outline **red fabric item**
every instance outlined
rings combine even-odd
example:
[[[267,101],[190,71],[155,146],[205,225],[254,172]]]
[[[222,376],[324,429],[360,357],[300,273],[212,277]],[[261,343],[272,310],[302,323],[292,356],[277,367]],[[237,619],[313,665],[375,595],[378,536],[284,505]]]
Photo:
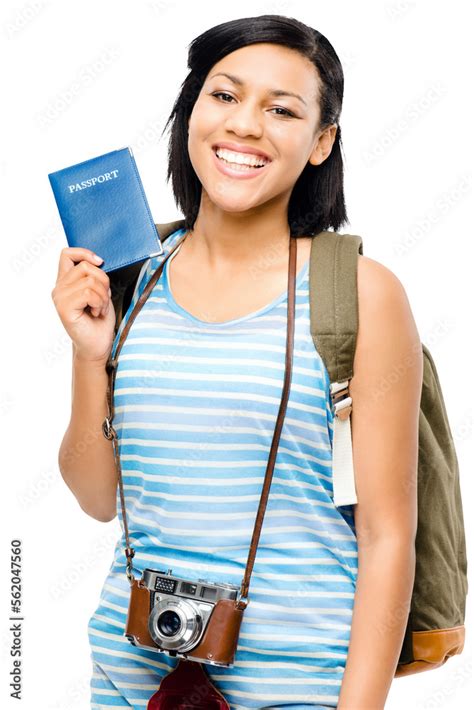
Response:
[[[229,705],[222,694],[215,688],[201,664],[197,662],[180,659],[178,665],[161,681],[159,689],[148,701],[147,710],[230,710]]]

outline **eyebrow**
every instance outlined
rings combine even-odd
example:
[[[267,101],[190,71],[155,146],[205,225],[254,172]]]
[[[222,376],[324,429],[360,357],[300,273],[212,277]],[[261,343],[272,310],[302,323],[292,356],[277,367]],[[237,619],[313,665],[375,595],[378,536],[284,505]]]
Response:
[[[287,90],[279,89],[273,89],[268,92],[271,96],[279,97],[277,96],[292,96],[300,100],[303,104],[307,105],[306,101],[298,94]],[[217,76],[225,76],[237,85],[242,86],[244,85],[244,81],[238,77],[234,75],[230,74],[226,72],[220,72],[213,75],[210,79],[211,79]]]

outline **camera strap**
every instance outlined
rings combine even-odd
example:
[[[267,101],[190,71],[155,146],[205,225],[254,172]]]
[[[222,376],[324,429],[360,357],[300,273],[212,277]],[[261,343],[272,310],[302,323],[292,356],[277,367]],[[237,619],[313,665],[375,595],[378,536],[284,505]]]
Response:
[[[256,516],[247,563],[236,605],[239,609],[245,609],[248,603],[248,591],[268,498],[284,418],[288,401],[292,374],[295,316],[295,293],[297,246],[297,237],[289,236],[287,327],[285,369],[281,400],[272,441],[259,504]],[[126,573],[131,585],[135,579],[132,570],[132,561],[135,551],[130,544],[129,533],[126,514],[122,475],[118,450],[118,441],[116,432],[112,424],[114,413],[113,393],[119,353],[134,321],[160,277],[167,260],[187,236],[187,232],[170,250],[160,265],[155,271],[134,306],[119,339],[114,357],[109,357],[105,367],[108,375],[108,383],[106,395],[108,413],[101,427],[105,438],[112,441],[118,479],[125,537]]]

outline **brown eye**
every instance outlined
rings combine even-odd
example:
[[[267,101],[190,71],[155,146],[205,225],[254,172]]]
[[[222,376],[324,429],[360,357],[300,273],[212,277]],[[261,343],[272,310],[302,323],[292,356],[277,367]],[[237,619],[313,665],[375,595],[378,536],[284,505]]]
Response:
[[[281,108],[283,107],[275,107],[274,111],[275,110],[280,110],[285,112],[285,114],[291,117],[295,117],[293,116],[295,115],[286,109]],[[278,114],[281,115],[283,114]]]
[[[220,95],[223,96],[229,96],[230,98],[234,98],[230,96],[231,95],[224,92],[216,92],[211,95],[216,97]]]

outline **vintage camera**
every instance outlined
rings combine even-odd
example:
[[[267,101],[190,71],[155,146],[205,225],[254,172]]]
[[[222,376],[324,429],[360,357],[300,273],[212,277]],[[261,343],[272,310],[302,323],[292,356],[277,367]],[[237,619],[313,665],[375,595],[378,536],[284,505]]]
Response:
[[[239,596],[240,587],[228,584],[211,582],[201,579],[194,581],[173,576],[171,568],[167,572],[147,568],[143,571],[141,580],[133,579],[125,635],[133,645],[146,647],[188,660],[228,667],[232,667],[242,618],[247,602]]]

